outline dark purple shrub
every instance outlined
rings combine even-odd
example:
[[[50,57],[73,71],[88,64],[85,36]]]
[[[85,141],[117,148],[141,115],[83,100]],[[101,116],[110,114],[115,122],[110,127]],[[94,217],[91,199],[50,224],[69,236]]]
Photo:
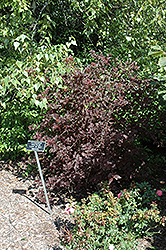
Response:
[[[68,71],[63,77],[63,88],[57,88],[56,85],[48,87],[42,95],[48,99],[48,109],[43,115],[43,119],[35,134],[34,139],[47,141],[47,148],[42,165],[48,168],[47,186],[52,190],[59,187],[67,188],[72,186],[77,189],[81,187],[93,187],[102,181],[108,180],[110,183],[120,175],[124,180],[133,177],[137,168],[143,163],[145,155],[136,142],[141,138],[152,138],[155,133],[155,128],[151,126],[156,109],[153,98],[155,94],[149,80],[142,80],[137,77],[137,72],[139,69],[134,62],[122,64],[119,60],[115,60],[110,56],[106,57],[91,52],[95,61],[81,70],[74,62],[74,58],[65,58]],[[29,129],[35,129],[32,125]]]

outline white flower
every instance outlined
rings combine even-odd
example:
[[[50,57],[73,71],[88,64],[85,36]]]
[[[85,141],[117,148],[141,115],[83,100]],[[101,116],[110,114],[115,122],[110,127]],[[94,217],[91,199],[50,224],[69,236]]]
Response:
[[[114,245],[110,244],[109,246],[109,250],[113,250],[114,249]]]
[[[69,203],[67,203],[65,209],[65,211],[69,214],[70,214],[74,213],[75,209],[71,206],[73,205]]]

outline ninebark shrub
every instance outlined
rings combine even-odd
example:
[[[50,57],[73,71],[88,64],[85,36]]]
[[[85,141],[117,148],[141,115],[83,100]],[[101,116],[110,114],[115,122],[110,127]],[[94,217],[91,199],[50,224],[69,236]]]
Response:
[[[127,62],[123,64],[109,55],[107,57],[92,52],[93,62],[82,69],[74,62],[74,58],[70,57],[65,59],[68,70],[63,77],[63,87],[59,89],[56,85],[48,87],[38,98],[46,97],[48,102],[48,108],[43,114],[43,121],[37,126],[30,125],[30,129],[36,131],[34,139],[47,141],[47,146],[42,165],[48,167],[47,176],[47,185],[52,190],[56,188],[64,188],[73,187],[78,190],[82,187],[93,187],[102,181],[108,180],[110,185],[114,179],[123,178],[121,179],[133,178],[138,168],[143,163],[145,156],[144,152],[137,142],[142,138],[153,138],[157,131],[155,125],[159,119],[159,114],[153,98],[155,97],[155,91],[152,87],[149,80],[142,80],[136,75],[139,70],[136,64]]]

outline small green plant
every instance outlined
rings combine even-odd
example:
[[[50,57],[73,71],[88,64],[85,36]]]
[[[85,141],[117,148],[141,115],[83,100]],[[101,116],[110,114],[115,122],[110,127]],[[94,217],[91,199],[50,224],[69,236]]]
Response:
[[[124,250],[137,249],[138,242],[137,239],[146,236],[154,234],[148,232],[160,224],[165,226],[166,217],[162,217],[155,201],[154,200],[162,195],[162,190],[153,190],[148,183],[143,183],[141,184],[137,184],[129,190],[123,190],[116,198],[108,188],[104,187],[100,193],[95,193],[88,197],[88,199],[83,199],[81,204],[77,204],[73,199],[66,207],[66,212],[72,215],[75,221],[75,227],[70,231],[64,228],[64,236],[62,240],[63,244],[69,249],[78,249],[82,250],[89,249],[113,249]],[[149,207],[144,206],[145,202],[151,203]],[[146,191],[148,195],[145,195]]]
[[[135,185],[135,189],[140,193],[138,194],[142,195],[137,197],[140,198],[141,196],[141,203],[143,207],[147,207],[151,205],[151,203],[157,201],[155,200],[160,200],[160,196],[162,195],[162,191],[161,190],[157,190],[157,191],[154,189],[152,187],[149,183],[150,182],[144,182],[140,183],[136,183]]]

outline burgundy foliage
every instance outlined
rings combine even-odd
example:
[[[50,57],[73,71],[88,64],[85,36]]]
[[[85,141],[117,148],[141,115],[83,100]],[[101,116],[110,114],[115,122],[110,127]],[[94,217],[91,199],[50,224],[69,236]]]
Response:
[[[102,181],[107,181],[111,182],[120,176],[122,180],[134,177],[137,168],[143,164],[145,155],[141,148],[134,142],[141,138],[149,138],[154,139],[155,132],[151,125],[151,123],[154,118],[154,109],[155,109],[153,97],[155,92],[152,87],[149,80],[142,80],[138,78],[137,73],[139,69],[134,62],[122,64],[119,60],[115,60],[110,56],[106,57],[102,55],[98,55],[93,52],[91,53],[95,61],[81,70],[72,57],[64,59],[69,70],[63,77],[63,88],[57,88],[56,85],[48,87],[39,97],[46,97],[48,101],[48,109],[43,115],[43,119],[41,123],[38,127],[30,126],[30,128],[36,131],[34,139],[47,141],[47,149],[42,161],[42,165],[48,168],[47,186],[52,190],[59,188],[64,188],[73,187],[78,190],[82,187],[93,187]]]

